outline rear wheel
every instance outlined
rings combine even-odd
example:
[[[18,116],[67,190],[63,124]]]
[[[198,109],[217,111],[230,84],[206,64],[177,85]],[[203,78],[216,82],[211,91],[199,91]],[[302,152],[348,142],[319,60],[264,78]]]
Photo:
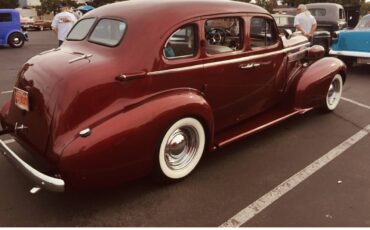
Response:
[[[22,34],[18,33],[14,33],[9,36],[8,41],[9,46],[10,46],[14,48],[19,48],[23,46],[24,44],[24,39]]]
[[[329,87],[326,97],[325,104],[323,108],[324,111],[326,112],[330,112],[335,110],[339,103],[341,98],[343,87],[343,80],[340,74],[337,74],[333,79]]]
[[[168,182],[175,181],[183,178],[190,174],[197,165],[202,157],[205,145],[205,132],[201,123],[196,119],[188,117],[179,120],[172,125],[167,131],[161,141],[157,160],[157,174],[160,180]]]

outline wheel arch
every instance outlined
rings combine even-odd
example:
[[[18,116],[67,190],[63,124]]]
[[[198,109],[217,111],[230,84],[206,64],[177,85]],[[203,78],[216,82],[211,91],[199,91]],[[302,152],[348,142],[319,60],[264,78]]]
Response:
[[[314,63],[305,69],[300,77],[296,86],[296,90],[294,100],[294,107],[297,109],[302,109],[315,107],[316,108],[321,106],[326,96],[327,90],[330,85],[332,80],[336,74],[340,74],[343,79],[343,83],[346,79],[346,67],[343,62],[336,58],[331,57],[327,57],[319,60]]]
[[[213,114],[209,105],[199,91],[191,89],[175,89],[155,95],[110,118],[105,120],[96,126],[91,128],[91,134],[87,137],[78,136],[65,147],[61,153],[59,167],[62,177],[67,178],[66,182],[67,186],[75,187],[86,186],[88,187],[101,184],[117,184],[134,179],[147,174],[153,169],[158,144],[164,132],[176,121],[184,117],[192,117],[198,120],[203,126],[206,137],[206,142],[205,151],[209,150],[213,142]],[[106,179],[111,175],[115,175],[110,180]],[[111,173],[114,168],[115,173]]]

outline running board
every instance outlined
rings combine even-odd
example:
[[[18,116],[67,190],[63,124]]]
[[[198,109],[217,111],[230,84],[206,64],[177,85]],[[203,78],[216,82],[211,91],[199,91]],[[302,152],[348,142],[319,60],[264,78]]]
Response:
[[[272,126],[285,120],[291,117],[299,114],[303,114],[313,109],[314,108],[309,108],[305,109],[297,109],[293,111],[288,112],[278,111],[273,114],[269,113],[265,113],[256,117],[256,119],[252,119],[247,121],[232,128],[224,132],[219,136],[215,138],[215,148],[219,148],[229,144],[240,139],[251,135]],[[268,118],[272,121],[266,122]]]

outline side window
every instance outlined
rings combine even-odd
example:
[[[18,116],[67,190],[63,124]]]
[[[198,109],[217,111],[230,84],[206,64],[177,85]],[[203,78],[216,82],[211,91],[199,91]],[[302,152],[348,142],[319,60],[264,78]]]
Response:
[[[250,29],[251,27],[250,36],[250,44],[252,49],[259,48],[267,47],[272,45],[276,43],[278,37],[275,30],[274,29],[274,25],[272,20],[260,17],[253,17],[251,21],[251,24]]]
[[[339,19],[344,19],[345,18],[345,14],[343,9],[339,9]]]
[[[242,28],[244,27],[241,19],[236,17],[226,17],[224,18],[210,19],[205,22],[205,31],[207,42],[207,46],[206,50],[208,54],[216,54],[221,53],[232,52],[237,50],[241,50],[243,47],[243,33]]]
[[[0,13],[0,22],[8,22],[12,21],[12,17],[10,13]]]
[[[167,59],[173,59],[186,58],[195,56],[197,52],[196,39],[197,34],[196,32],[196,28],[198,28],[194,25],[188,25],[179,29],[170,36],[166,43],[163,51],[164,55]]]

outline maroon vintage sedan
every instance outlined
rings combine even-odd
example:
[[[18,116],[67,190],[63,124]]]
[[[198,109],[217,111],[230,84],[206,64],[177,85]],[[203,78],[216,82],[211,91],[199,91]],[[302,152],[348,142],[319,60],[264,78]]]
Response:
[[[4,133],[9,133],[32,155],[46,162],[49,169],[46,173],[25,162],[2,141],[0,147],[2,153],[35,183],[35,192],[40,188],[60,192],[69,189],[82,189],[116,185],[152,173],[158,178],[170,181],[182,179],[191,173],[199,162],[204,152],[210,152],[298,114],[302,114],[313,109],[334,110],[339,102],[346,73],[346,66],[339,60],[331,57],[323,58],[324,50],[320,45],[311,47],[304,36],[281,37],[274,20],[268,12],[255,5],[224,0],[159,0],[145,1],[135,0],[112,4],[99,8],[85,15],[75,26],[69,34],[66,42],[59,48],[44,52],[30,59],[20,70],[11,100],[2,107],[0,119]]]

